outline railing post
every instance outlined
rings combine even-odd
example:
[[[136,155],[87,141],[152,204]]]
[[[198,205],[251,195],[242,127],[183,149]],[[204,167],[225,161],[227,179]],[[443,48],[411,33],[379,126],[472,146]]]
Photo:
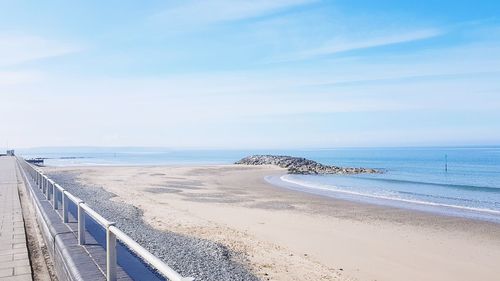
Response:
[[[68,200],[69,200],[66,195],[66,192],[64,191],[62,191],[62,196],[63,214],[63,221],[64,223],[68,223],[68,211],[69,213],[68,206]]]
[[[45,196],[47,199],[46,186],[46,182],[47,182],[45,177],[42,175],[42,192]]]
[[[56,187],[56,183],[54,182],[52,182],[52,190],[53,202],[53,206],[54,210],[57,210],[58,208],[58,203],[57,196],[58,188]]]
[[[78,209],[78,239],[79,245],[84,245],[85,243],[85,212],[82,207],[81,205],[84,204],[82,201],[77,203]]]
[[[111,223],[106,226],[106,273],[107,281],[116,281],[116,267],[117,263],[116,246],[116,238],[115,234],[111,231],[110,230],[110,226],[112,226],[116,223]]]
[[[52,192],[53,190],[51,186],[52,186],[52,182],[47,178],[47,198],[49,202],[52,200]]]

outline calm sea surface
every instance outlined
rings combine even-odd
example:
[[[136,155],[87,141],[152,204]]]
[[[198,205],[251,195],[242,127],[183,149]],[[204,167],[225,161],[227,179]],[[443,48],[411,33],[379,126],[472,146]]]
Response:
[[[345,166],[378,168],[387,171],[383,174],[347,176],[325,176],[287,175],[280,177],[267,177],[268,181],[281,186],[326,196],[447,214],[500,222],[500,147],[447,147],[445,148],[365,148],[279,151],[275,150],[260,151],[252,150],[245,151],[187,150],[182,151],[174,150],[138,148],[43,149],[19,151],[18,154],[28,157],[47,157],[46,164],[58,166],[79,165],[121,165],[204,164],[228,164],[250,154],[281,154],[304,157],[326,164]]]

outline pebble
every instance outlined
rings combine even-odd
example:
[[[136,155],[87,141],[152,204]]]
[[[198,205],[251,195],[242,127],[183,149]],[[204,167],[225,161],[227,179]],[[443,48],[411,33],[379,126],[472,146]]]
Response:
[[[259,279],[244,266],[232,259],[235,254],[222,244],[207,240],[192,237],[168,231],[161,231],[153,228],[143,220],[141,210],[131,205],[108,200],[116,196],[98,186],[85,186],[76,180],[76,174],[65,172],[51,172],[49,177],[74,195],[83,200],[106,219],[116,222],[116,226],[153,254],[162,260],[183,276],[194,277],[196,281],[206,280],[211,281],[228,281],[232,280],[245,281],[255,281]]]

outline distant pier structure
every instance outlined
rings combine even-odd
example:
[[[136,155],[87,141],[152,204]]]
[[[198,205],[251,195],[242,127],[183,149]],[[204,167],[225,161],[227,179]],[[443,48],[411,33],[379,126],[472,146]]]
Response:
[[[26,162],[39,166],[43,166],[44,162],[44,158],[33,158],[31,159],[26,159]]]
[[[7,150],[6,153],[7,156],[15,156],[15,151],[13,150]]]

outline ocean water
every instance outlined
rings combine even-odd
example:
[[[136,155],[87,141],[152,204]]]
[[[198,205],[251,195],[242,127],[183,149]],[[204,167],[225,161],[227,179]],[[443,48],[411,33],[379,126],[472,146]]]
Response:
[[[229,164],[245,156],[253,154],[282,154],[308,158],[325,164],[354,167],[365,167],[383,169],[384,174],[366,174],[349,176],[329,175],[318,176],[306,175],[297,175],[271,176],[266,179],[273,184],[301,191],[337,198],[459,216],[492,221],[500,222],[500,146],[484,147],[380,148],[354,148],[307,150],[230,150],[174,150],[139,148],[46,149],[21,151],[20,154],[27,157],[47,157],[46,164],[59,166],[76,165],[121,165],[206,164]]]
[[[500,222],[500,147],[450,147],[446,148],[389,148],[367,149],[348,149],[315,151],[310,153],[309,157],[323,163],[344,166],[356,166],[383,169],[384,174],[364,174],[347,176],[331,175],[320,176],[300,175],[286,175],[276,178],[267,178],[270,182],[290,188],[321,195],[344,199],[411,209],[491,221]]]

